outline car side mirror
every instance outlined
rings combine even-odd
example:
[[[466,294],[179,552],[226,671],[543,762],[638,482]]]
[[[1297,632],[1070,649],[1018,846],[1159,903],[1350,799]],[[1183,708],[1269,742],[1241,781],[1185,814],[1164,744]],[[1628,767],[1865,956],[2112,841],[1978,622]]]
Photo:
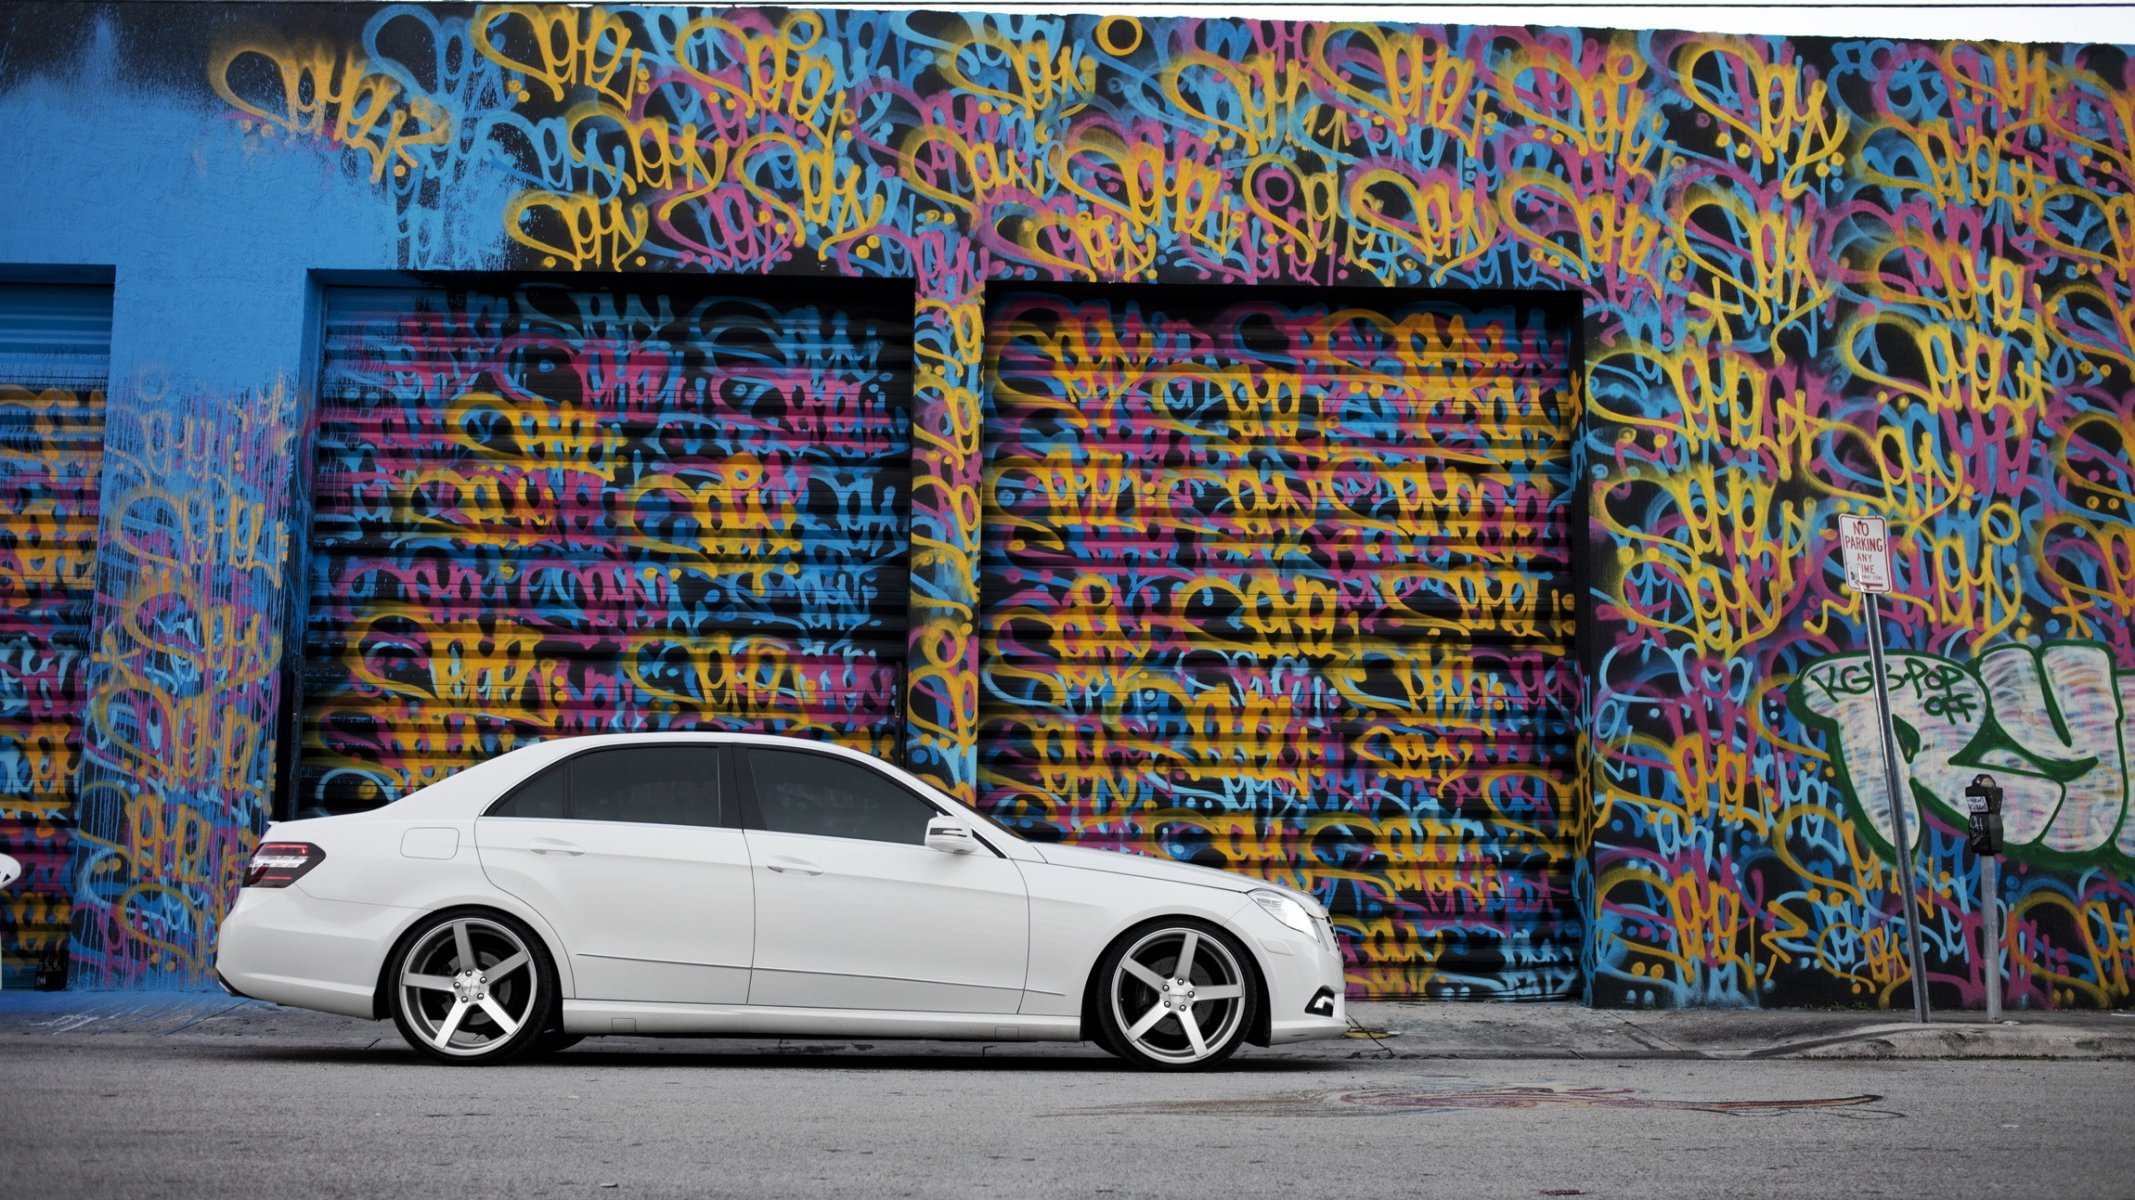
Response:
[[[968,828],[951,818],[939,817],[929,821],[926,831],[925,845],[935,850],[956,854],[972,854],[978,847],[977,840]]]

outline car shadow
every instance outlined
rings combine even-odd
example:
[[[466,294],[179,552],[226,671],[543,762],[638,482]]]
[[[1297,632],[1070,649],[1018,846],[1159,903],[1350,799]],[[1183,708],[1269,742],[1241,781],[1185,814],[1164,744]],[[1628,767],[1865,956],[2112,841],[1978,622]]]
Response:
[[[595,1068],[652,1069],[686,1067],[767,1070],[995,1072],[1148,1074],[1099,1051],[1043,1053],[1022,1046],[1009,1053],[988,1053],[978,1049],[911,1051],[882,1049],[883,1043],[793,1043],[755,1047],[685,1048],[662,1039],[612,1039],[636,1044],[579,1046],[547,1056],[508,1064],[503,1070],[544,1071]],[[365,1047],[251,1046],[236,1048],[234,1056],[256,1061],[319,1064],[436,1066],[394,1038]],[[1275,1075],[1340,1069],[1348,1060],[1262,1056],[1248,1050],[1211,1071],[1215,1073]]]

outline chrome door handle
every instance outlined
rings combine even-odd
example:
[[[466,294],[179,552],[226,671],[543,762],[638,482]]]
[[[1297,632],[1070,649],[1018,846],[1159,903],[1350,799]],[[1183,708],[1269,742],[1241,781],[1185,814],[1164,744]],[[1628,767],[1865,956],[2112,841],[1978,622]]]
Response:
[[[578,856],[584,853],[582,849],[571,844],[550,839],[535,839],[530,847],[534,854],[560,854],[570,856]]]
[[[781,873],[792,873],[810,876],[823,874],[822,868],[799,860],[787,858],[774,858],[766,862],[767,869]]]

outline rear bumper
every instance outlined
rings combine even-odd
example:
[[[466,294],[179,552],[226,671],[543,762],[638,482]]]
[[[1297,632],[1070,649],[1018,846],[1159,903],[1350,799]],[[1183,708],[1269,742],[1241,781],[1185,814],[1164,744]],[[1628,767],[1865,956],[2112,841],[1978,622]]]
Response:
[[[220,928],[215,963],[217,982],[233,995],[369,1019],[376,1016],[376,984],[386,950],[415,912],[403,908],[316,899],[296,887],[273,889],[244,889]]]

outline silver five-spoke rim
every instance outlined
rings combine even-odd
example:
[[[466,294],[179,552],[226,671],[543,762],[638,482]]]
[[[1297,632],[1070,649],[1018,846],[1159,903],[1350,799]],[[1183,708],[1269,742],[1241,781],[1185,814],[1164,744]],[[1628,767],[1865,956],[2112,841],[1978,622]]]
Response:
[[[439,1052],[457,1056],[477,1056],[508,1040],[533,1017],[538,983],[529,948],[514,932],[499,923],[478,917],[464,917],[442,924],[424,934],[404,957],[399,978],[403,1010],[418,1035]]]
[[[1178,1063],[1198,1062],[1229,1043],[1243,1018],[1245,981],[1235,956],[1221,941],[1189,927],[1156,930],[1134,943],[1119,962],[1109,992],[1115,1024],[1134,1049],[1156,1060]]]

